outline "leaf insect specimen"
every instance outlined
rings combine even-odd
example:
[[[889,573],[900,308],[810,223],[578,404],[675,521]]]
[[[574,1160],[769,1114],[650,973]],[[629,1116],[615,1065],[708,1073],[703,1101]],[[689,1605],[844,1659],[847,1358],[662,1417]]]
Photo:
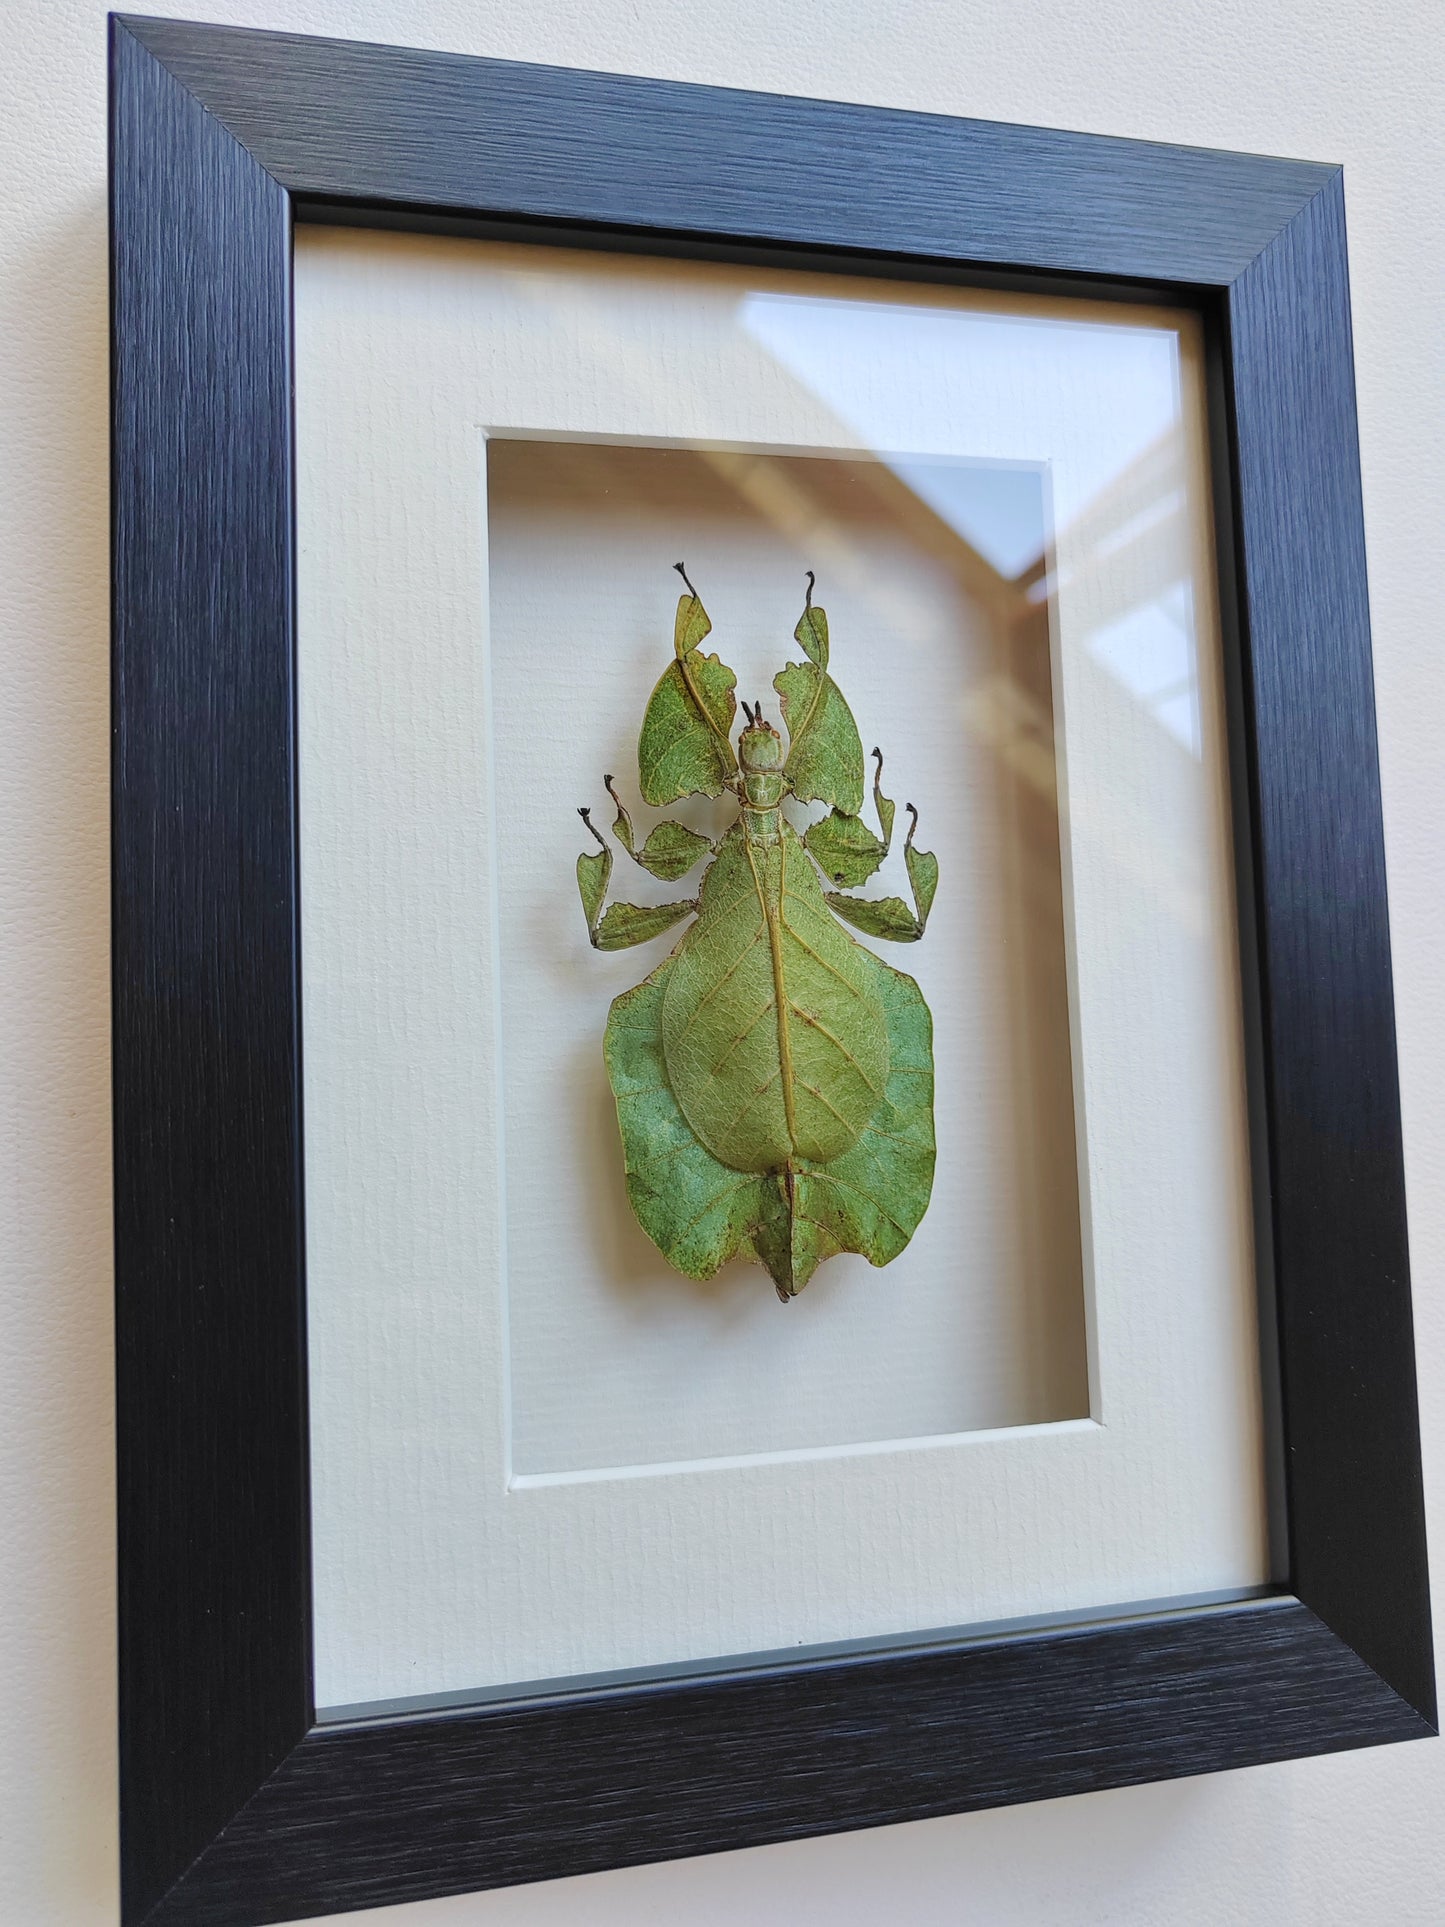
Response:
[[[896,805],[881,792],[882,754],[874,749],[873,797],[881,838],[862,820],[865,762],[855,719],[830,673],[827,615],[812,602],[813,574],[794,635],[807,660],[787,663],[773,681],[789,736],[788,751],[757,705],[744,704],[745,725],[734,750],[735,673],[700,647],[712,626],[680,563],[686,591],[677,604],[673,657],[649,698],[639,738],[640,793],[655,808],[694,795],[738,797],[739,817],[716,843],[674,820],[660,822],[641,845],[609,774],[616,841],[650,875],[675,882],[710,856],[697,898],[648,907],[606,900],[614,856],[585,807],[579,812],[601,849],[578,857],[577,878],[592,945],[607,952],[641,944],[695,914],[672,953],[640,984],[613,1001],[603,1049],[621,1126],[628,1195],[640,1223],[669,1263],[701,1281],[736,1256],[764,1265],[786,1303],[829,1256],[851,1251],[884,1266],[905,1248],[928,1206],[934,1170],[932,1017],[917,984],[858,943],[837,919],[874,938],[913,942],[922,936],[938,882],[937,857],[914,847],[915,809],[903,850],[914,904],[846,896],[875,873],[890,849]],[[801,837],[782,812],[787,797],[830,807]]]

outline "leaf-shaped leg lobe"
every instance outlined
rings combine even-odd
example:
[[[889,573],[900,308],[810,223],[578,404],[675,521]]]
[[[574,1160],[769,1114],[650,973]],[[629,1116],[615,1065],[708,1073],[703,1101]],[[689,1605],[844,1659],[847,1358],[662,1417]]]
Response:
[[[613,833],[635,863],[663,881],[675,881],[692,869],[713,847],[711,840],[674,819],[665,819],[654,827],[640,848],[636,843],[632,821],[610,774],[604,777],[604,784],[616,807]]]
[[[614,901],[602,912],[613,867],[613,856],[591,820],[589,810],[583,806],[578,813],[600,846],[598,853],[579,855],[576,866],[577,881],[592,945],[602,951],[615,951],[646,943],[696,911],[695,899],[652,906],[642,906]]]
[[[813,575],[809,572],[807,604],[794,633],[808,660],[786,665],[773,680],[791,739],[784,770],[799,801],[821,800],[848,817],[856,817],[863,800],[864,759],[857,727],[846,700],[829,674],[828,624],[825,611],[812,603]]]
[[[729,738],[736,708],[734,672],[714,654],[704,656],[699,646],[712,627],[699,600],[690,592],[679,600],[675,627],[674,658],[657,682],[645,712],[638,747],[640,787],[645,801],[660,808],[690,793],[718,796],[736,775],[736,757]]]
[[[866,951],[889,1036],[889,1075],[881,1101],[851,1150],[825,1166],[798,1161],[792,1169],[747,1174],[723,1165],[694,1136],[668,1086],[662,1046],[662,1002],[674,956],[612,1005],[604,1050],[621,1126],[629,1200],[643,1228],[669,1263],[689,1277],[706,1280],[736,1256],[764,1265],[784,1300],[801,1292],[819,1263],[840,1252],[857,1252],[876,1265],[886,1265],[904,1249],[928,1205],[934,1169],[932,1030],[930,1013],[915,982]]]
[[[921,940],[938,887],[939,867],[935,854],[917,849],[914,842],[918,818],[912,803],[905,805],[912,819],[903,854],[914,902],[912,912],[898,896],[880,899],[853,898],[837,892],[826,892],[826,901],[833,913],[868,936],[901,942]]]

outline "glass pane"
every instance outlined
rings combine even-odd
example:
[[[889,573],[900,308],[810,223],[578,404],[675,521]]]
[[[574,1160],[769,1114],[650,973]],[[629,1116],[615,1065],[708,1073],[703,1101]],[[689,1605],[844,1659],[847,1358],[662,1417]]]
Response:
[[[318,1698],[333,1707],[512,1687],[1258,1586],[1270,1578],[1228,790],[1199,325],[1189,313],[568,251],[310,231],[298,243],[301,762],[307,1173]],[[583,805],[609,834],[612,781],[641,839],[665,817],[715,841],[740,815],[736,796],[640,802],[637,732],[672,647],[680,559],[709,612],[713,649],[786,741],[777,689],[812,572],[837,682],[899,814],[890,854],[853,894],[910,903],[905,803],[941,877],[922,940],[858,945],[917,984],[932,1014],[937,1165],[929,1207],[890,1262],[831,1255],[784,1305],[764,1268],[737,1258],[704,1282],[680,1275],[633,1215],[602,1041],[610,1007],[689,941],[686,921],[632,949],[594,951],[575,883]],[[641,906],[696,897],[700,875],[650,877],[615,843],[611,895]],[[799,836],[827,811],[788,802]]]

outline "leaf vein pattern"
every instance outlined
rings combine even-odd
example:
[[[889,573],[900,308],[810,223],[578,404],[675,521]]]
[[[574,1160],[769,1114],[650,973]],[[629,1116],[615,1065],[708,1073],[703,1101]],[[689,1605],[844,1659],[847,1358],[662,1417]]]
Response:
[[[885,1130],[871,1121],[865,1128],[859,1143],[865,1142],[868,1137],[875,1136],[903,1145],[910,1148],[927,1150],[932,1148],[926,1137],[916,1137]]]
[[[839,1177],[833,1168],[815,1170],[810,1176],[817,1181],[833,1184],[857,1197],[877,1212],[907,1240],[912,1234],[908,1229],[889,1213],[881,1203],[864,1191]]]
[[[725,1137],[729,1136],[752,1108],[779,1081],[781,1074],[780,1066],[762,1086],[755,1090],[743,1105],[717,1135]]]
[[[800,1088],[806,1091],[826,1108],[845,1128],[849,1128],[849,1121],[837,1109],[821,1090],[801,1078],[797,1080]]]
[[[728,899],[707,903],[702,922],[709,927],[715,922],[725,920],[739,904],[751,898],[755,894],[750,882]]]
[[[834,1047],[853,1067],[866,1087],[878,1096],[880,1086],[867,1076],[853,1051],[822,1021],[793,1001],[791,1005],[792,1010],[800,1019],[827,1039]]]
[[[761,942],[766,934],[765,929],[760,928],[729,967],[709,988],[689,1015],[684,1033],[690,1032],[702,1012],[716,995],[722,990],[745,960]]]
[[[720,1208],[726,1201],[756,1182],[756,1177],[750,1176],[713,1195],[677,1233],[676,1241],[679,1245],[703,1219]]]
[[[641,1172],[661,1163],[668,1163],[677,1157],[697,1148],[692,1140],[685,1140],[677,1144],[651,1153],[637,1165],[636,1170]]]
[[[847,989],[855,999],[862,1001],[862,991],[806,941],[785,919],[780,917],[779,921],[782,931],[794,941],[803,951]]]
[[[735,1036],[729,1044],[723,1055],[712,1068],[711,1076],[718,1077],[728,1061],[741,1044],[749,1038],[763,1019],[769,1015],[774,1007],[770,998],[756,1014],[746,1027]]]

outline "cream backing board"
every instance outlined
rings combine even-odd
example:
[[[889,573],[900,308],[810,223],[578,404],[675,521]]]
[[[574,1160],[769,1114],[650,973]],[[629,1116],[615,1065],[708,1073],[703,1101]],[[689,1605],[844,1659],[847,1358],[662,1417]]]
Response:
[[[1228,804],[1197,326],[1180,314],[747,269],[308,228],[297,239],[299,705],[308,1277],[318,1704],[376,1701],[1250,1586],[1270,1576]],[[574,513],[555,491],[529,517],[510,442],[699,446],[725,464],[760,448],[842,463],[874,449],[1045,474],[1054,518],[1051,738],[950,586],[905,543],[849,572],[847,542],[820,554],[839,680],[944,870],[927,940],[888,956],[922,982],[939,1019],[939,1183],[911,1249],[885,1272],[837,1259],[786,1309],[757,1270],[733,1266],[706,1289],[669,1276],[628,1221],[598,1055],[607,1002],[664,955],[668,941],[605,959],[587,946],[572,876],[584,800],[605,824],[604,768],[631,790],[640,706],[669,649],[675,540],[704,542],[689,560],[743,694],[767,697],[799,609],[802,553],[821,533],[781,520],[733,544],[685,495],[652,521]],[[988,927],[989,901],[1019,911],[1019,830],[1000,797],[1058,791],[1069,1050],[1048,981],[1020,1029],[1019,934]],[[497,577],[488,572],[487,447],[511,480],[492,505]],[[620,893],[646,897],[642,872],[618,863]],[[1075,1118],[1054,1098],[1067,1056]]]
[[[1083,1416],[1089,1412],[1070,1042],[1052,735],[1048,612],[988,574],[985,561],[880,463],[493,438],[487,454],[494,794],[517,828],[498,842],[512,1479],[870,1442]],[[588,947],[569,873],[580,845],[573,800],[589,800],[602,827],[614,814],[601,780],[611,770],[636,807],[636,738],[644,700],[669,652],[679,554],[714,612],[713,644],[777,720],[771,677],[790,655],[807,563],[816,566],[833,637],[833,665],[872,743],[885,744],[887,785],[923,810],[922,844],[940,852],[949,877],[922,945],[877,947],[921,982],[934,1013],[940,1175],[929,1211],[907,1252],[881,1273],[854,1255],[829,1261],[784,1314],[758,1268],[733,1263],[706,1286],[680,1281],[639,1228],[626,1200],[615,1111],[599,1045],[607,1005],[672,949],[677,931],[635,951],[598,956]],[[1042,553],[1045,476],[1010,470],[1013,522],[985,532]],[[612,890],[635,901],[687,898],[698,878],[662,884],[622,859]],[[929,473],[936,497],[955,479],[988,490],[998,471],[939,467]],[[901,852],[895,851],[871,894],[908,892]],[[723,827],[737,810],[674,806],[698,828]],[[982,601],[1028,614],[1019,635]]]

